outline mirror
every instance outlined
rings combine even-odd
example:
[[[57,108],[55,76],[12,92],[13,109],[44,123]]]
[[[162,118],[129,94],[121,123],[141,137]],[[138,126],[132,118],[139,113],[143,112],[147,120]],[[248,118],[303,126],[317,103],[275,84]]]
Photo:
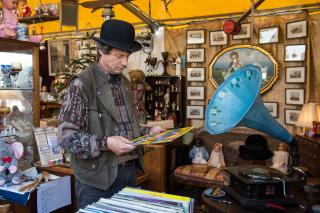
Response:
[[[243,66],[248,64],[252,64],[257,66],[261,68],[262,76],[262,82],[260,92],[262,94],[271,88],[277,79],[279,70],[278,64],[269,52],[265,50],[258,46],[248,45],[236,45],[224,49],[216,55],[212,61],[209,66],[209,71],[210,81],[216,89],[232,72],[239,70]]]

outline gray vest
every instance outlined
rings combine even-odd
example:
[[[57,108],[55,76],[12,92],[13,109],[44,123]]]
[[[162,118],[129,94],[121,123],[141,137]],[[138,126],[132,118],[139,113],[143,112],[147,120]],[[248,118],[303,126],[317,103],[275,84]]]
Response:
[[[119,115],[116,110],[112,93],[112,89],[107,81],[105,74],[96,63],[90,66],[83,71],[78,76],[83,83],[86,92],[88,96],[89,104],[89,130],[91,134],[95,134],[99,136],[112,136],[114,132],[117,132],[118,127],[116,121],[120,120]],[[103,190],[107,190],[115,180],[117,176],[117,157],[112,151],[103,151],[99,157],[92,159],[78,159],[75,155],[71,155],[71,166],[73,170],[73,173],[77,179],[86,184]],[[138,124],[136,109],[134,102],[134,97],[130,86],[130,82],[122,75],[121,83],[121,87],[130,120],[136,137],[140,136],[140,128]],[[138,147],[139,160],[142,167],[143,167],[142,158],[142,147]]]

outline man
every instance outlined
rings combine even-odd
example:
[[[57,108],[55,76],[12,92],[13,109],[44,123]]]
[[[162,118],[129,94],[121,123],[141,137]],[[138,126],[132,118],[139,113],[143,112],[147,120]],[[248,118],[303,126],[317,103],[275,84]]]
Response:
[[[118,20],[107,20],[102,25],[100,34],[100,38],[94,37],[92,38],[97,41],[98,57],[98,62],[91,65],[82,72],[76,78],[72,80],[66,92],[60,113],[59,119],[58,136],[58,142],[62,148],[71,153],[71,165],[75,179],[75,186],[78,208],[83,208],[87,205],[97,201],[101,197],[108,198],[126,186],[136,186],[136,165],[142,167],[142,152],[141,147],[137,147],[132,144],[131,140],[139,136],[141,132],[138,121],[136,108],[134,104],[134,97],[128,81],[121,73],[127,65],[130,54],[141,49],[141,45],[134,41],[135,33],[133,26],[126,22]],[[154,133],[159,133],[164,130],[160,127],[153,127],[150,131]]]
[[[233,52],[230,53],[230,57],[231,61],[227,70],[227,72],[225,76],[225,79],[233,72],[240,69],[243,65],[244,64],[240,62],[238,53],[233,51]]]

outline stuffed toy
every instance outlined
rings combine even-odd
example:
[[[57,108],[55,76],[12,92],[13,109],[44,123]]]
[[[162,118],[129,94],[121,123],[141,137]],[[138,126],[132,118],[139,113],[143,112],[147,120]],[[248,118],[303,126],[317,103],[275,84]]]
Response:
[[[192,163],[197,164],[207,164],[207,161],[209,157],[209,155],[206,149],[203,145],[203,143],[201,139],[200,138],[196,138],[194,141],[194,145],[195,144],[191,150],[190,149],[189,156],[192,161]]]
[[[27,17],[31,16],[31,10],[29,6],[27,4],[27,0],[19,0],[20,6],[21,4],[22,17]]]
[[[216,143],[213,145],[213,149],[211,153],[210,158],[208,162],[208,165],[215,168],[220,168],[225,166],[224,156],[223,153],[222,148],[222,144],[220,143]]]
[[[16,142],[8,143],[2,140],[0,140],[0,186],[2,186],[7,183],[10,183],[16,185],[21,183],[21,173],[19,172],[18,165],[18,160],[22,157],[23,153],[23,146],[21,142]]]
[[[287,144],[281,143],[278,146],[278,150],[276,151],[274,151],[274,155],[272,160],[273,166],[272,164],[272,168],[274,168],[280,171],[285,174],[289,173],[288,172],[289,158],[289,148]]]
[[[2,5],[3,15],[0,24],[0,37],[11,38],[16,38],[16,30],[18,22],[16,13],[15,15],[14,13],[15,12],[18,6],[18,0],[2,0]]]

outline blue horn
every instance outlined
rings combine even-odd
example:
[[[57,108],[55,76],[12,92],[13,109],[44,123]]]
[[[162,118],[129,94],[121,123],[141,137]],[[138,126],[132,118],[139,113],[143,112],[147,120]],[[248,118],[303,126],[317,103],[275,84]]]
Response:
[[[272,117],[264,105],[261,100],[260,91],[262,77],[261,72],[259,67],[252,65],[246,65],[238,71],[233,72],[218,88],[214,94],[206,110],[205,125],[206,130],[211,134],[218,134],[223,133],[237,126],[243,126],[258,130],[287,143],[291,143],[293,140],[293,136]]]

